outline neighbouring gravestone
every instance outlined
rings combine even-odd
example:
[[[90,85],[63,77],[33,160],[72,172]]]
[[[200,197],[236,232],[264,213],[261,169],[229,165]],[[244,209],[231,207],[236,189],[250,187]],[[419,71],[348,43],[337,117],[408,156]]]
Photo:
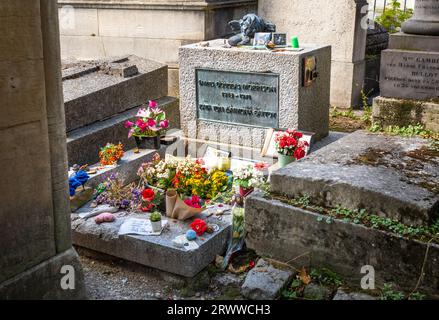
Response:
[[[68,161],[70,165],[77,164],[81,165],[97,163],[99,149],[109,142],[114,143],[122,142],[126,150],[135,147],[134,139],[129,139],[124,123],[135,118],[139,108],[150,100],[156,100],[158,104],[167,114],[172,128],[178,127],[180,122],[179,118],[178,99],[167,97],[168,85],[168,74],[166,65],[150,60],[131,55],[128,56],[90,61],[65,61],[62,73],[67,139]]]
[[[381,72],[380,83],[381,96],[374,100],[374,119],[384,125],[406,125],[414,123],[422,123],[433,130],[439,131],[439,105],[437,101],[439,94],[439,0],[416,0],[414,16],[403,25],[402,29],[404,33],[395,34],[390,36],[389,49],[382,52]],[[405,101],[408,99],[413,101]]]
[[[317,141],[328,134],[331,50],[330,46],[304,45],[302,50],[292,51],[272,52],[268,50],[254,50],[250,47],[229,48],[225,40],[220,39],[206,43],[186,45],[180,48],[180,101],[181,127],[185,135],[190,138],[214,141],[256,148],[262,148],[267,128],[298,128],[299,130],[315,132]]]

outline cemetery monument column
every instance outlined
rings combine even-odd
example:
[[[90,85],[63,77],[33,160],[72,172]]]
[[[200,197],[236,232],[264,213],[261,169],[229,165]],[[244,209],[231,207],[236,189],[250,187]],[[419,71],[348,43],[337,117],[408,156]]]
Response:
[[[78,256],[71,244],[69,220],[70,213],[68,193],[64,108],[61,87],[61,73],[57,5],[57,1],[27,0],[2,0],[0,4],[0,12],[2,32],[0,36],[0,95],[2,99],[2,105],[0,109],[0,167],[2,171],[2,179],[0,185],[0,254],[0,299],[83,299],[85,295],[82,271]]]
[[[439,0],[416,0],[414,16],[402,25],[403,32],[390,35],[389,49],[382,51],[380,86],[380,97],[375,98],[373,109],[373,120],[384,127],[391,125],[403,126],[421,124],[429,129],[439,132],[439,8]]]

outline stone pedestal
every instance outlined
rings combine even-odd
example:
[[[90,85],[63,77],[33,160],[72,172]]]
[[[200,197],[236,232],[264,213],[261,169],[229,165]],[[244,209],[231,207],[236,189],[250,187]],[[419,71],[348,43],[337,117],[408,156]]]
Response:
[[[438,130],[438,122],[439,106],[437,99],[439,95],[439,0],[417,0],[414,17],[405,23],[402,28],[405,33],[398,33],[390,36],[389,49],[382,52],[380,84],[381,96],[374,101],[373,119],[384,126],[393,125],[403,126],[420,123],[433,130]]]
[[[402,30],[404,33],[411,34],[426,35],[439,36],[439,0],[416,0],[414,12],[414,16],[402,25]]]
[[[267,50],[254,50],[250,48],[224,48],[225,39],[210,41],[208,46],[196,44],[180,47],[180,101],[181,129],[190,138],[215,141],[255,148],[262,148],[267,128],[298,128],[299,130],[315,132],[317,141],[328,134],[329,103],[330,89],[331,48],[327,46],[304,45],[302,51],[271,52]],[[309,58],[316,61],[316,80],[307,86],[304,82],[304,65]]]

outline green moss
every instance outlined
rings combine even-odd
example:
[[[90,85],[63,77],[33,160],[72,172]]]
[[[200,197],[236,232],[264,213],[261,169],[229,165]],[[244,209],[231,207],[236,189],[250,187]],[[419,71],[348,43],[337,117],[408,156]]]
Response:
[[[332,223],[332,219],[338,219],[346,223],[360,224],[368,227],[393,233],[406,238],[418,240],[422,242],[427,242],[431,241],[435,243],[439,244],[439,219],[432,224],[417,227],[406,225],[394,219],[379,216],[368,212],[364,209],[351,209],[338,205],[334,207],[323,207],[314,203],[309,195],[303,195],[292,199],[287,196],[271,193],[269,199],[274,199],[290,205],[321,214],[317,219],[318,222]],[[265,198],[269,198],[267,194]],[[323,219],[325,215],[327,218]]]

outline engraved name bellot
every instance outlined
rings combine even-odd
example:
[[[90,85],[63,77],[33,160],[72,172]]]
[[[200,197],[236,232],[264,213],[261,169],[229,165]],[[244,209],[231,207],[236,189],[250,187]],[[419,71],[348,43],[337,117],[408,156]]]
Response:
[[[270,73],[229,72],[225,71],[206,69],[196,69],[197,93],[197,113],[198,119],[210,121],[259,127],[279,127],[279,75]]]
[[[439,54],[418,53],[407,53],[403,55],[396,53],[391,53],[387,54],[383,70],[382,94],[386,96],[411,98],[418,99],[439,97]]]

